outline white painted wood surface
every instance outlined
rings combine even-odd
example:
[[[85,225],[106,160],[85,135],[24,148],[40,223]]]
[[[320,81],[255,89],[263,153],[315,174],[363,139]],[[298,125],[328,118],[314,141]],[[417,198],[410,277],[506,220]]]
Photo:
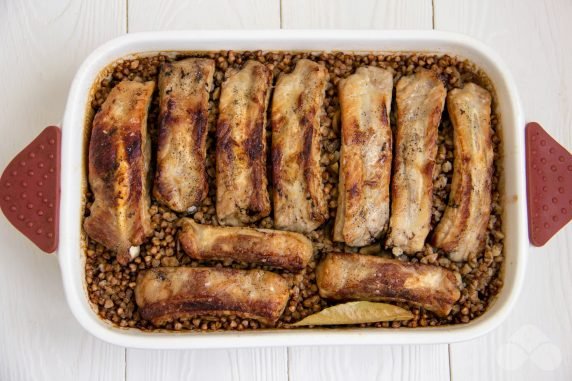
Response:
[[[289,349],[289,368],[290,380],[327,381],[366,380],[449,380],[448,345],[426,345],[424,346],[367,346],[345,347],[321,347],[293,348]]]
[[[341,0],[282,0],[282,28],[295,29],[323,28],[354,29],[432,29],[432,0],[411,0],[407,1],[397,0],[355,0],[351,1]]]
[[[146,0],[128,1],[128,31],[133,32],[161,30],[212,29],[264,29],[280,27],[280,4],[279,0],[168,0],[164,1]]]
[[[321,347],[227,350],[163,351],[126,350],[103,343],[83,331],[66,306],[56,259],[42,254],[0,217],[0,380],[297,380],[490,380],[572,379],[572,225],[566,228],[544,248],[531,250],[525,288],[515,310],[501,328],[483,338],[462,344],[422,346]],[[536,120],[568,148],[572,147],[572,3],[568,0],[533,1],[383,0],[171,0],[158,2],[153,0],[76,0],[44,2],[39,0],[0,1],[0,129],[6,138],[0,141],[1,168],[46,125],[59,122],[72,76],[79,64],[91,50],[104,41],[127,32],[155,30],[234,28],[354,28],[438,29],[463,32],[481,39],[496,49],[507,62],[518,84],[528,120]]]
[[[246,381],[288,381],[288,369],[286,349],[282,348],[269,349],[198,350],[174,351],[127,350],[126,380],[147,380],[160,381],[179,380],[184,381],[189,380]]]

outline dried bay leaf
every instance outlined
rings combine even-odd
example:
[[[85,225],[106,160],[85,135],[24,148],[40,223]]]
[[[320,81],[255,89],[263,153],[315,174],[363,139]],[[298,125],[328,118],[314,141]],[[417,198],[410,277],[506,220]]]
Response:
[[[309,316],[291,325],[293,326],[324,325],[335,325],[354,324],[369,323],[385,321],[409,320],[413,318],[413,313],[400,307],[384,303],[377,303],[365,301],[357,301],[336,305],[325,309]]]

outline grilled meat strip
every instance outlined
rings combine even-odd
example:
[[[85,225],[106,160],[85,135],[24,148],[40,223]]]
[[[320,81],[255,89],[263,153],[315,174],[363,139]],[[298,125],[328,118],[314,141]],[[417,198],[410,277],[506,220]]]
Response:
[[[245,318],[250,318],[258,320],[267,325],[272,325],[279,319],[289,299],[289,286],[287,281],[279,275],[271,272],[260,270],[243,270],[224,268],[159,267],[142,272],[138,275],[135,290],[135,298],[141,317],[157,325],[178,318],[188,318],[200,315],[235,315]]]
[[[212,86],[215,67],[214,61],[210,59],[192,58],[176,62],[163,64],[159,77],[159,105],[160,109],[157,157],[157,165],[153,193],[157,200],[176,212],[184,212],[199,205],[208,194],[208,188],[206,168],[206,145],[208,116],[209,92]]]
[[[341,110],[341,149],[338,206],[334,230],[334,240],[343,242],[351,246],[365,246],[377,239],[387,227],[389,216],[389,192],[391,169],[392,143],[392,135],[389,118],[393,85],[393,75],[390,71],[375,67],[362,67],[338,85]]]
[[[493,167],[493,157],[492,134],[490,122],[491,104],[491,96],[488,91],[472,83],[468,83],[461,89],[452,90],[447,96],[447,106],[454,130],[454,158],[453,175],[448,205],[441,220],[435,229],[432,239],[434,245],[448,253],[451,260],[456,261],[464,261],[468,259],[469,255],[478,253],[483,247],[491,209],[491,194]]]
[[[351,254],[331,253],[326,256],[317,267],[316,277],[320,295],[324,298],[339,301],[350,300],[391,301],[406,302],[422,307],[443,317],[449,314],[454,304],[460,297],[460,292],[455,275],[450,270],[437,266],[403,262],[399,260],[360,254]]]
[[[272,156],[274,220],[276,228],[304,233],[313,231],[326,220],[328,213],[322,182],[322,172],[320,166],[320,118],[328,77],[328,73],[325,67],[307,59],[300,59],[292,73],[283,75],[278,79],[274,92],[272,104]]]
[[[311,241],[299,233],[265,229],[257,229],[241,227],[223,227],[197,224],[191,219],[182,219],[179,240],[184,250],[190,257],[200,260],[230,260],[280,268],[293,272],[299,272],[305,268],[312,256],[313,252]]]
[[[114,87],[94,118],[89,146],[88,169],[89,184],[95,200],[90,208],[90,214],[84,221],[84,228],[87,235],[107,248],[116,252],[118,263],[125,264],[139,254],[139,247],[152,232],[151,221],[149,210],[150,206],[149,183],[150,142],[147,136],[147,122],[148,110],[155,85],[152,81],[144,83],[124,80]]]
[[[266,171],[266,111],[268,104],[272,79],[272,74],[266,66],[256,61],[248,61],[242,70],[236,71],[232,69],[222,86],[219,108],[220,112],[217,127],[216,164],[216,182],[217,186],[216,211],[219,223],[223,225],[240,226],[257,221],[270,214],[271,208],[267,187],[268,183]]]
[[[427,70],[422,70],[415,74],[401,78],[396,86],[397,126],[392,191],[392,208],[390,222],[390,230],[386,243],[387,247],[397,247],[409,255],[422,250],[430,228],[432,207],[433,173],[437,152],[437,143],[438,129],[446,97],[446,88],[434,72]]]

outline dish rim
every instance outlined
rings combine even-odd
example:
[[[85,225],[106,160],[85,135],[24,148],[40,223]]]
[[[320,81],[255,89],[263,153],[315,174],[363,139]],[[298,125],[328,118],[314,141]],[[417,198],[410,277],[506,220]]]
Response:
[[[483,335],[496,327],[508,316],[522,288],[527,260],[527,224],[524,159],[524,118],[516,86],[509,71],[497,54],[484,44],[467,36],[448,32],[404,30],[394,31],[302,30],[227,30],[223,31],[189,31],[147,32],[125,35],[112,40],[93,51],[78,69],[70,88],[62,126],[62,156],[61,195],[60,216],[58,257],[67,301],[74,316],[87,331],[104,341],[128,347],[160,349],[223,348],[314,345],[421,344],[454,342],[471,339]],[[483,70],[494,84],[501,116],[504,176],[504,209],[503,214],[505,242],[504,285],[496,299],[482,316],[466,324],[419,328],[344,328],[274,329],[243,331],[200,332],[144,331],[117,327],[101,319],[92,308],[87,293],[85,281],[85,265],[81,235],[81,221],[84,156],[84,127],[90,91],[99,73],[115,60],[128,56],[168,51],[213,51],[227,49],[238,50],[351,51],[418,52],[454,55],[469,59]]]

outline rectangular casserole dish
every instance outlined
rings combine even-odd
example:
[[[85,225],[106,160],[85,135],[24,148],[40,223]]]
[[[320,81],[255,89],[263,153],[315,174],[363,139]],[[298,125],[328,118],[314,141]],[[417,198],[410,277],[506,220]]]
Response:
[[[101,339],[122,346],[159,349],[298,345],[369,344],[415,344],[450,342],[470,339],[486,333],[498,325],[508,314],[515,302],[523,281],[527,254],[526,217],[524,117],[512,78],[498,56],[483,44],[464,36],[434,31],[276,31],[165,32],[132,34],[111,41],[94,51],[80,67],[72,84],[63,120],[61,148],[61,199],[65,200],[60,206],[58,254],[67,298],[73,313],[86,330]],[[357,328],[341,329],[263,330],[243,332],[193,332],[179,333],[163,331],[145,332],[135,329],[122,329],[103,321],[92,309],[87,295],[81,229],[84,180],[84,126],[91,89],[100,72],[112,62],[122,57],[148,54],[161,51],[213,51],[217,50],[259,50],[383,52],[416,52],[446,54],[468,59],[479,67],[488,75],[495,87],[502,129],[503,163],[505,178],[501,180],[504,203],[505,266],[503,288],[486,313],[465,325],[404,329]]]

